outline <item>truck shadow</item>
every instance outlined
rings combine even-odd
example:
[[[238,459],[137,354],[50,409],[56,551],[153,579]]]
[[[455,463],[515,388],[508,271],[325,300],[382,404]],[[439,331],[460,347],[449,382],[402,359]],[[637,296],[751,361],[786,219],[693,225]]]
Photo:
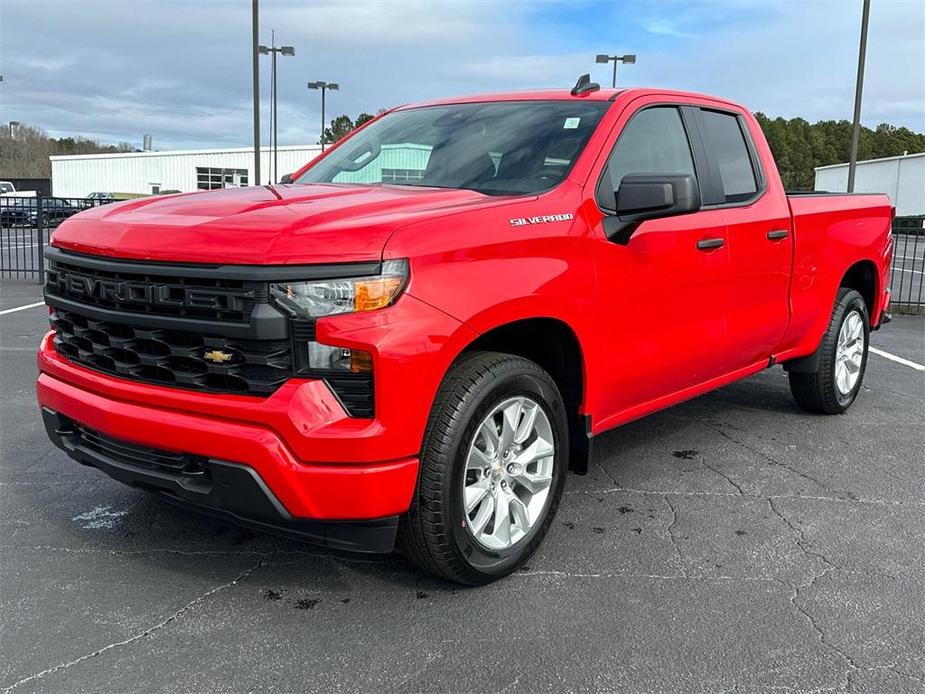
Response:
[[[313,609],[314,593],[349,601],[350,595],[376,585],[377,590],[413,591],[416,599],[425,599],[430,593],[452,593],[466,588],[427,575],[398,554],[366,555],[338,551],[256,531],[181,509],[149,494],[125,488],[101,475],[91,485],[126,510],[108,530],[90,538],[94,550],[125,555],[131,562],[160,568],[168,557],[196,557],[199,561],[183,561],[170,570],[201,575],[232,574],[245,557],[259,568],[248,575],[246,583],[258,600],[292,602],[295,609]],[[756,426],[758,421],[776,421],[778,427],[785,427],[787,418],[801,416],[790,398],[785,382],[760,375],[615,429],[597,437],[588,477],[605,467],[610,478],[631,466],[636,483],[657,482],[658,469],[647,465],[645,460],[665,455],[665,440],[668,433],[676,441],[691,441],[683,448],[703,450],[711,426]],[[89,536],[73,523],[63,530],[77,544],[86,545]],[[568,479],[566,491],[582,482],[577,478]],[[569,557],[557,557],[557,563],[568,564]]]

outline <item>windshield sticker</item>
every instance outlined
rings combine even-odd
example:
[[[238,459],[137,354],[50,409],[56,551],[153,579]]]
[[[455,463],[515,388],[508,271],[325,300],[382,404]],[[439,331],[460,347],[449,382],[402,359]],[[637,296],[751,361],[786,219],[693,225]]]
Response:
[[[580,121],[580,117],[570,117],[566,118],[563,126],[564,129],[577,129],[579,125]]]
[[[515,227],[536,224],[554,222],[569,221],[573,219],[574,215],[570,213],[560,213],[562,214],[547,215],[523,218],[511,218],[510,221],[511,226]]]

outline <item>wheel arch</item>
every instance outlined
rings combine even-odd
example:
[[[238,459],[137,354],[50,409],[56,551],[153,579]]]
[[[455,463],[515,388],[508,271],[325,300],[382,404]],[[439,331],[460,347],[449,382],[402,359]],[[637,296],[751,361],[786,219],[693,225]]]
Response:
[[[876,322],[877,299],[879,295],[878,276],[877,266],[872,260],[864,259],[853,264],[843,275],[839,284],[839,288],[849,288],[859,292],[864,300],[868,313],[868,317],[871,323]]]
[[[869,325],[874,325],[875,320],[875,310],[878,310],[877,299],[879,292],[877,266],[872,260],[864,259],[854,263],[843,273],[838,285],[834,289],[833,297],[828,315],[833,311],[838,300],[839,292],[842,288],[855,290],[861,295],[868,313]],[[805,356],[783,362],[784,369],[789,372],[805,373],[813,372],[818,368],[821,348],[825,334],[824,329],[813,352]]]
[[[548,316],[521,317],[483,331],[463,348],[459,355],[474,351],[491,351],[519,356],[531,360],[543,368],[554,380],[563,398],[569,417],[569,431],[570,469],[579,474],[585,474],[590,456],[590,417],[581,413],[586,387],[586,365],[581,343],[574,329],[562,319]]]

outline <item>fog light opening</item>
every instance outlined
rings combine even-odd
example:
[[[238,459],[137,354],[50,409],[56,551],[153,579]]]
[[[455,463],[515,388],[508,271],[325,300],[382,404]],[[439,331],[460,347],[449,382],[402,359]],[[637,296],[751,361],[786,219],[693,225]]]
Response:
[[[357,350],[341,347],[325,345],[311,340],[308,344],[309,366],[311,370],[334,371],[345,373],[370,373],[372,369],[372,359],[371,354],[365,351]]]

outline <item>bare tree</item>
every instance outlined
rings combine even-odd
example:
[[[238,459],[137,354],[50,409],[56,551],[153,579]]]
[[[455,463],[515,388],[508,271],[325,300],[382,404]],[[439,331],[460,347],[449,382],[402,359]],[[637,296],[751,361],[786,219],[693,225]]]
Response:
[[[0,177],[9,178],[49,178],[51,174],[50,156],[72,154],[86,154],[136,151],[132,144],[122,142],[117,145],[104,145],[94,140],[81,136],[70,137],[58,139],[52,138],[41,128],[25,124],[0,128]]]

